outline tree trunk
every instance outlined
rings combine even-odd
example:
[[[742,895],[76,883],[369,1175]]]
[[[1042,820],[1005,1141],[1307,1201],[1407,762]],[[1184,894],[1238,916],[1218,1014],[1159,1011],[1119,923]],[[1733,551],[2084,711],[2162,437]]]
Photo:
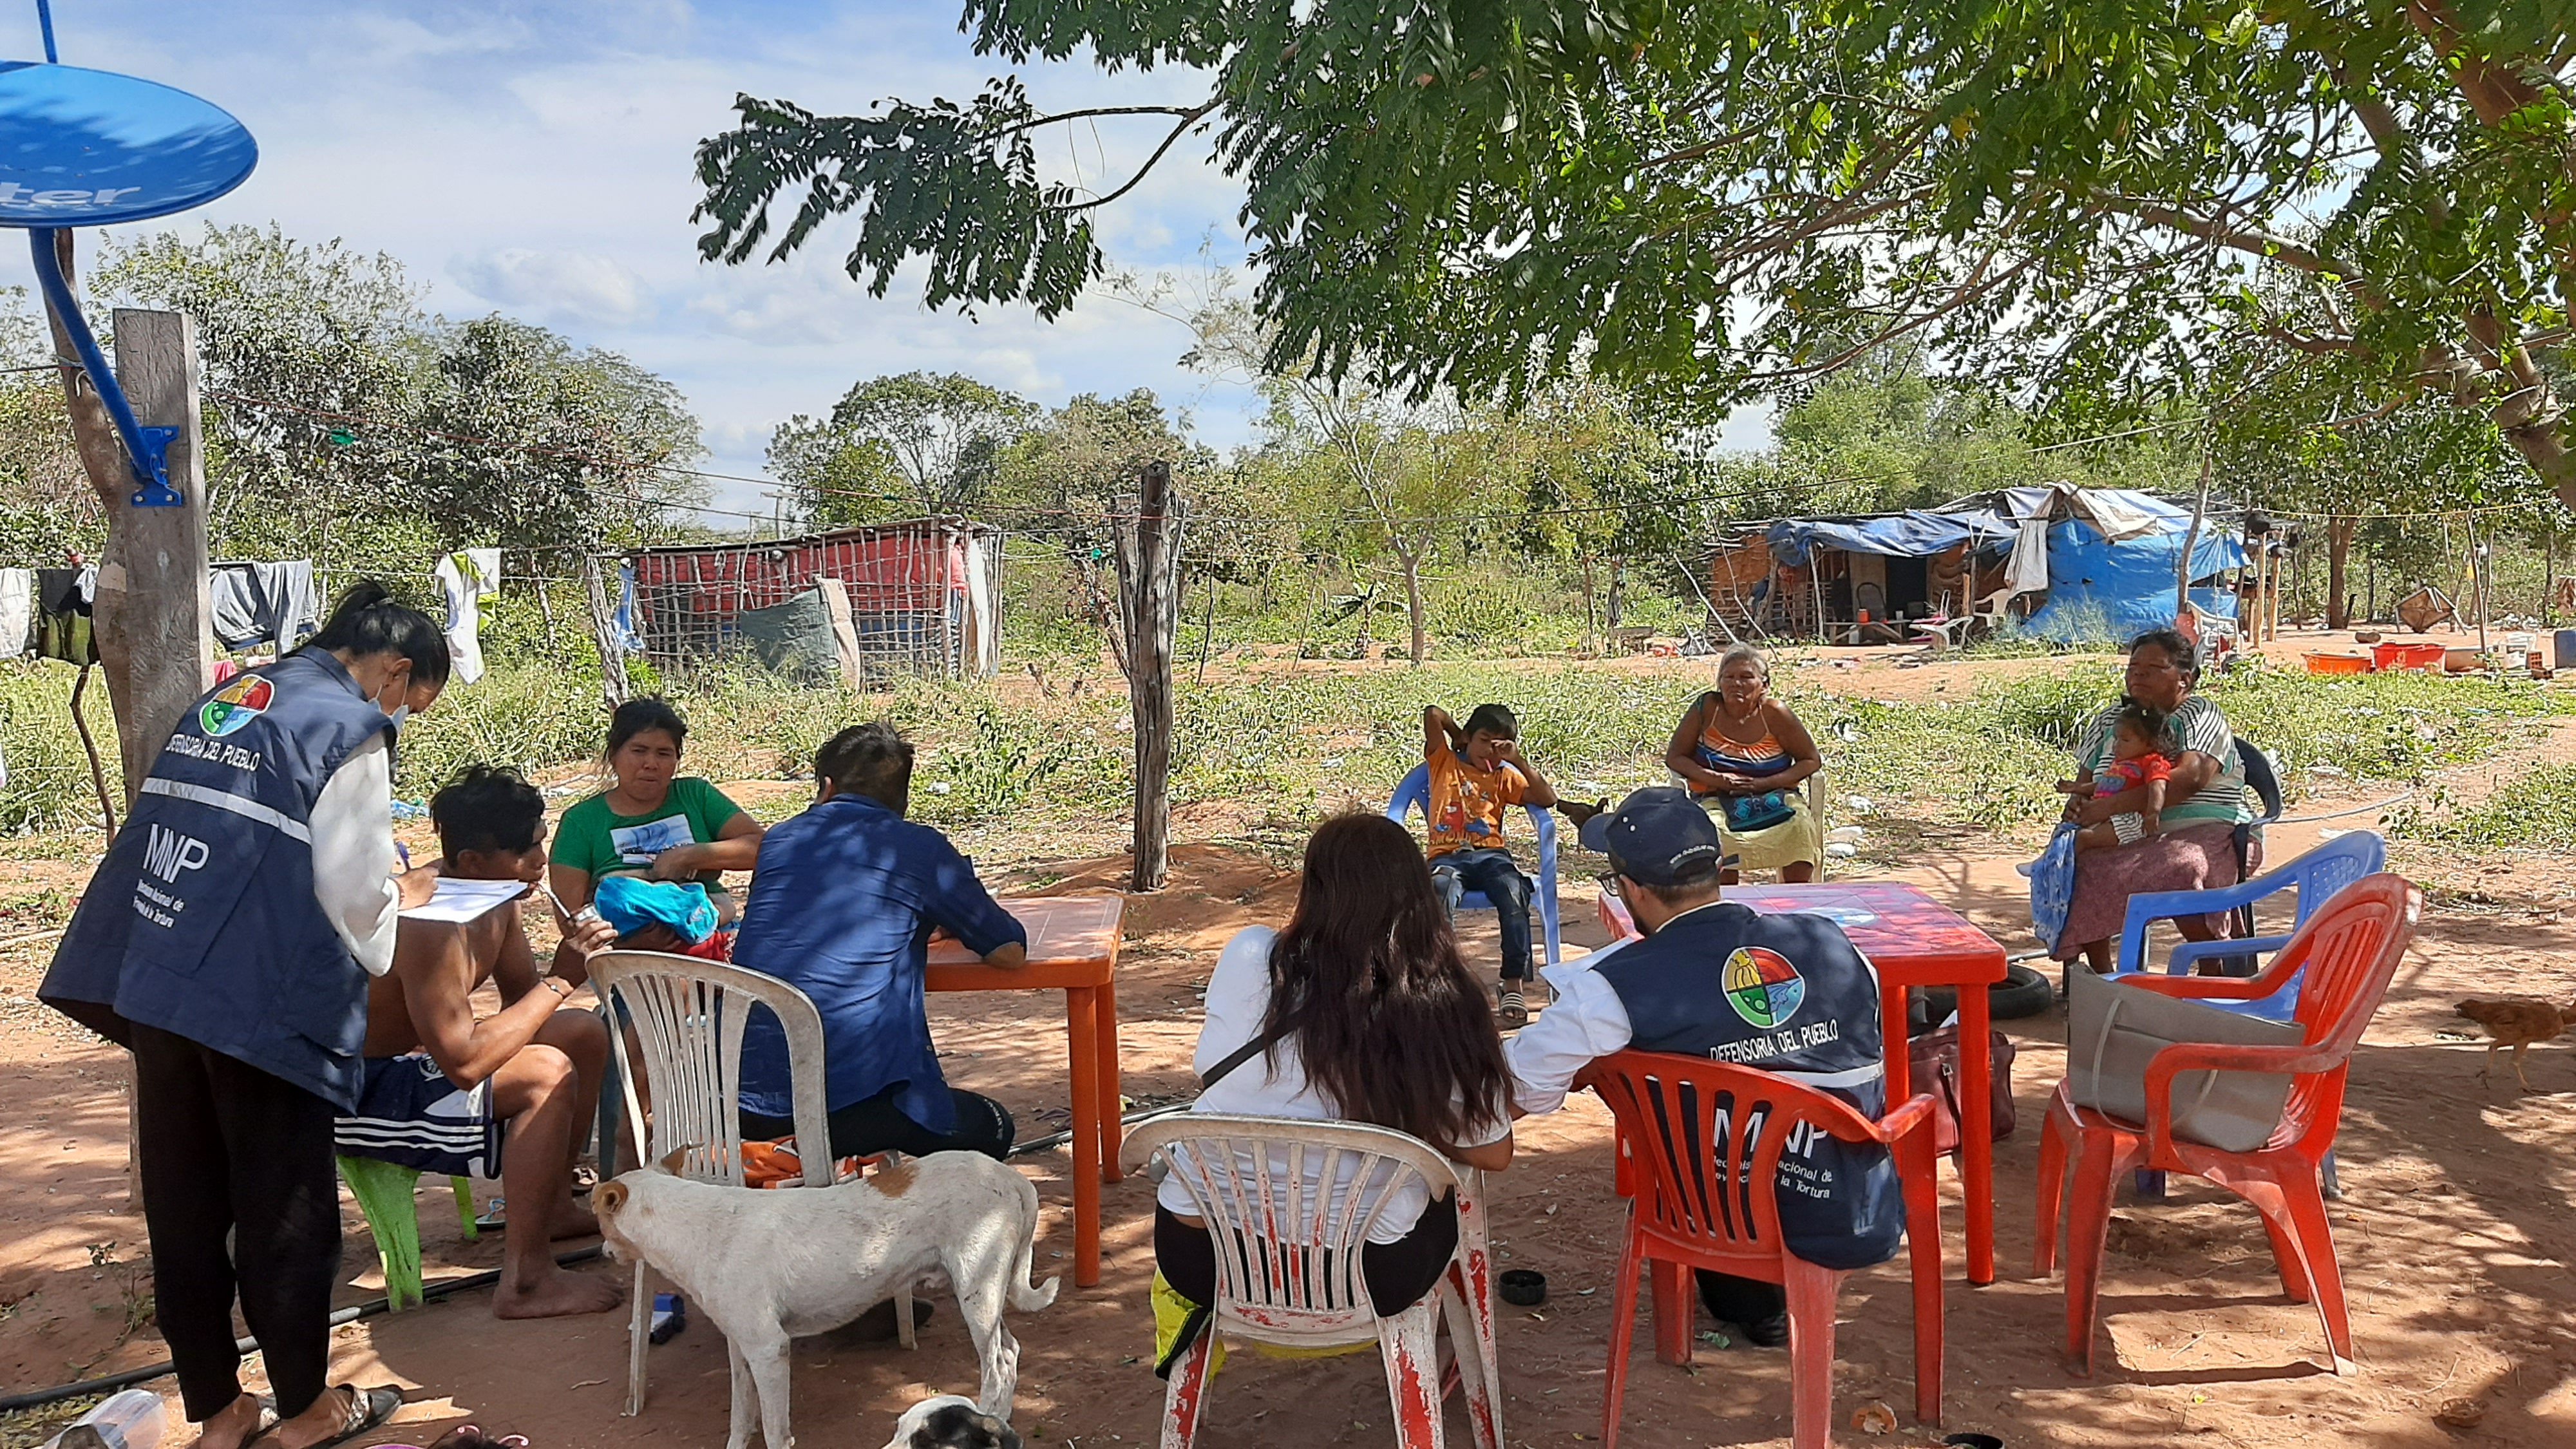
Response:
[[[1069,539],[1066,546],[1068,565],[1084,595],[1091,619],[1107,639],[1113,663],[1123,678],[1128,672],[1128,655],[1121,627],[1108,600],[1103,596],[1099,583],[1097,563],[1073,540]]]
[[[2357,527],[2357,519],[2339,516],[2327,519],[2326,526],[2328,588],[2326,623],[2329,629],[2340,630],[2351,626],[2350,611],[2346,597],[2348,552]]]
[[[2193,558],[2206,513],[2211,484],[2211,467],[2206,438],[2201,441],[2201,458],[2198,488],[2192,516],[2183,540],[2177,567],[2177,602],[2175,611],[2177,619],[2191,608],[2188,590],[2193,573]]]
[[[1399,548],[1397,552],[1405,589],[1410,637],[1410,662],[1413,667],[1420,668],[1425,662],[1427,651],[1427,622],[1420,580],[1420,556],[1409,549]]]
[[[1592,556],[1586,551],[1580,555],[1585,606],[1584,617],[1585,630],[1583,648],[1586,655],[1597,657],[1601,651],[1596,630],[1596,579]]]
[[[1184,509],[1171,491],[1169,463],[1157,461],[1143,467],[1133,507],[1114,510],[1133,519],[1119,528],[1116,554],[1122,611],[1127,633],[1128,676],[1135,763],[1134,835],[1131,889],[1142,893],[1162,889],[1168,872],[1169,776],[1174,712],[1172,666],[1179,612],[1178,569]]]
[[[1621,627],[1624,611],[1624,557],[1614,556],[1610,560],[1609,574],[1604,605],[1604,629],[1614,634]]]

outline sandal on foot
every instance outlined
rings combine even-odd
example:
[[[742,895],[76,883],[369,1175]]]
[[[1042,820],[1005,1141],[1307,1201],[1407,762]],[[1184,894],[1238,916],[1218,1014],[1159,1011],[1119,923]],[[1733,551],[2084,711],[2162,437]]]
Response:
[[[313,1449],[326,1449],[363,1435],[384,1425],[404,1403],[403,1390],[390,1386],[379,1386],[362,1389],[352,1384],[333,1386],[349,1395],[349,1405],[338,1431],[330,1437],[317,1442]]]
[[[1523,994],[1516,990],[1503,990],[1500,995],[1500,1001],[1496,1014],[1499,1024],[1507,1028],[1523,1026],[1528,1023],[1529,1017]]]
[[[55,1442],[57,1449],[112,1449],[111,1441],[96,1427],[86,1424],[75,1424],[65,1429]],[[246,1448],[273,1432],[280,1421],[273,1398],[267,1395],[258,1395],[253,1400],[257,1410],[253,1427],[239,1442]]]

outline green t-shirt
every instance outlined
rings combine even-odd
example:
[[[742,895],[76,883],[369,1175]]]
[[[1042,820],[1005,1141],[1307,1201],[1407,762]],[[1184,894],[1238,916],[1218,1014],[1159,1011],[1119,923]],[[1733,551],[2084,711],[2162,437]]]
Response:
[[[620,815],[610,809],[604,792],[571,805],[560,819],[548,857],[551,863],[585,870],[593,887],[607,874],[640,873],[659,851],[682,845],[715,842],[723,826],[741,810],[721,792],[701,777],[674,778],[659,809],[642,815]],[[721,884],[721,871],[699,872],[694,879],[712,888]]]

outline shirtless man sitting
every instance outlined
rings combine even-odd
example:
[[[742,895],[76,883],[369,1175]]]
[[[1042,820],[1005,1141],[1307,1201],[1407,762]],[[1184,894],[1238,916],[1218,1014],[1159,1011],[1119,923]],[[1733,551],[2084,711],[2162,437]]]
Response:
[[[585,981],[588,955],[610,946],[614,931],[599,920],[584,921],[556,950],[550,974],[539,976],[514,899],[465,924],[401,920],[392,970],[370,984],[363,1081],[357,1112],[337,1119],[337,1150],[439,1173],[500,1179],[508,1204],[504,1267],[494,1300],[496,1317],[527,1318],[605,1312],[622,1298],[612,1278],[573,1273],[554,1262],[552,1241],[597,1233],[596,1218],[571,1194],[571,1173],[580,1130],[592,1117],[607,1065],[610,1040],[596,1015],[564,1004]],[[439,792],[429,808],[441,842],[440,876],[537,883],[546,869],[544,807],[540,792],[513,771],[476,764]],[[497,987],[504,1009],[478,1022],[469,999],[487,978]]]

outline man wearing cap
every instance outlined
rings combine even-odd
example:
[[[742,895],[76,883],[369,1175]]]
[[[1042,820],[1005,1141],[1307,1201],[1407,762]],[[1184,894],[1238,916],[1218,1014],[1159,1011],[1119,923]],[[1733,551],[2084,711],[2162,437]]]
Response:
[[[1682,790],[1654,787],[1631,794],[1614,813],[1594,817],[1581,829],[1582,844],[1608,855],[1619,892],[1643,936],[1543,970],[1554,1004],[1506,1044],[1516,1116],[1554,1111],[1591,1061],[1624,1049],[1671,1052],[1752,1066],[1831,1092],[1873,1119],[1885,1111],[1877,973],[1833,921],[1818,914],[1765,915],[1720,900],[1721,847],[1716,825]],[[1800,1258],[1833,1269],[1865,1268],[1893,1256],[1905,1225],[1898,1181],[1885,1147],[1808,1134],[1782,1153],[1777,1198],[1785,1245]],[[1775,1284],[1701,1271],[1699,1289],[1713,1317],[1736,1324],[1759,1346],[1778,1346],[1788,1339],[1784,1289]]]

